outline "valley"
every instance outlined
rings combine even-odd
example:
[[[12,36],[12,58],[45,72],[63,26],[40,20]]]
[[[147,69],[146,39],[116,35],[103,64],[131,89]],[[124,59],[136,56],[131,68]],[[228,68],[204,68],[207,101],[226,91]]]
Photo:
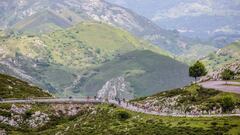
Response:
[[[0,135],[119,135],[217,135],[240,135],[240,43],[238,15],[240,3],[235,0],[205,1],[181,0],[164,1],[107,0],[0,0]]]

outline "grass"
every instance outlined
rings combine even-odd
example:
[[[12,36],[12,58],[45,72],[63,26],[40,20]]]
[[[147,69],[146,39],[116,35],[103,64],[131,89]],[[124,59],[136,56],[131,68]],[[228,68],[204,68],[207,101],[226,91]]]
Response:
[[[106,134],[119,135],[124,134],[137,135],[154,134],[165,135],[165,134],[169,135],[182,134],[187,135],[189,134],[202,135],[209,134],[207,135],[222,134],[239,134],[240,128],[240,117],[204,118],[187,118],[167,117],[163,117],[138,113],[130,111],[110,105],[103,104],[94,106],[90,105],[86,108],[82,108],[84,111],[77,115],[73,117],[62,116],[57,118],[58,117],[51,116],[51,121],[46,125],[42,127],[34,129],[25,127],[14,128],[0,123],[0,128],[5,129],[10,135],[29,134],[55,134],[59,132],[66,134],[78,134],[85,135]],[[44,107],[46,111],[44,112],[50,114],[52,113],[51,105],[32,105],[34,109],[33,111],[41,110]]]
[[[0,97],[3,98],[20,98],[37,97],[51,97],[51,95],[50,94],[45,92],[41,89],[37,87],[29,85],[28,83],[20,80],[16,78],[1,74],[0,75]]]

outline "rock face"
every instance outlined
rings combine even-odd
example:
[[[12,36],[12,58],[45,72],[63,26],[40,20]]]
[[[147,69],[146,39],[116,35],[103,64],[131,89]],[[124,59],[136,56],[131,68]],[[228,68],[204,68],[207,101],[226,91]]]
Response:
[[[117,98],[124,99],[122,98],[129,99],[133,99],[134,97],[133,90],[130,85],[130,83],[126,81],[124,77],[116,77],[118,78],[114,78],[106,82],[106,83],[102,88],[102,89],[98,91],[97,96],[99,98],[103,98],[106,99],[104,98],[112,99]]]

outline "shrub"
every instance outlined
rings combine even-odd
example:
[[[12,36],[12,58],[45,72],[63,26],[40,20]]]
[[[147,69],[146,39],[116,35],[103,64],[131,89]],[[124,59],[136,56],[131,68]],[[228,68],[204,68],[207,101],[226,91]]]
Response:
[[[219,123],[215,122],[211,122],[212,127],[213,126],[215,126]]]
[[[11,113],[6,111],[0,111],[0,116],[11,117]]]
[[[114,104],[110,104],[109,107],[115,108],[118,107]]]
[[[232,97],[228,96],[226,96],[222,98],[220,102],[221,102],[221,105],[223,109],[223,113],[224,112],[232,111],[234,109],[235,103]]]
[[[32,110],[27,110],[29,111],[26,111],[24,115],[24,119],[27,119],[31,117],[33,113]]]
[[[124,111],[118,111],[117,114],[117,118],[122,121],[124,121],[130,118],[131,116],[128,112]]]

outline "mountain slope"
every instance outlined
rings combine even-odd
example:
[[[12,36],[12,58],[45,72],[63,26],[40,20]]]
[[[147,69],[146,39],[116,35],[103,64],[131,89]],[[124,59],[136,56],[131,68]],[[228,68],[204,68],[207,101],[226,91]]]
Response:
[[[154,44],[176,55],[181,55],[188,51],[190,47],[198,43],[187,38],[183,37],[176,31],[172,31],[163,29],[159,27],[146,18],[139,15],[129,10],[119,6],[100,0],[64,0],[60,1],[52,0],[44,0],[40,1],[34,0],[27,1],[15,0],[10,2],[6,0],[0,2],[4,11],[0,19],[0,25],[4,28],[12,28],[18,31],[25,32],[46,32],[61,28],[64,28],[70,25],[71,26],[83,21],[94,21],[103,22],[111,25],[117,27],[124,29],[139,37],[150,41]],[[189,57],[187,58],[197,59],[201,57],[207,53],[203,53],[205,54],[194,56],[195,54],[191,55],[195,57]],[[197,45],[205,47],[209,44],[203,43]]]
[[[228,64],[232,64],[236,62],[240,61],[240,41],[237,41],[223,48],[218,50],[216,53],[212,53],[207,57],[202,60],[211,70],[216,70],[223,67]]]
[[[235,113],[239,114],[240,105],[239,107],[240,100],[240,96],[239,94],[223,92],[217,90],[211,89],[207,89],[197,85],[191,85],[185,87],[159,93],[152,96],[147,97],[143,97],[132,101],[134,103],[144,108],[160,112],[164,114],[182,114],[182,115],[186,114],[197,115],[216,114]]]
[[[115,96],[125,98],[130,98],[149,95],[163,90],[174,88],[181,87],[189,83],[191,80],[188,76],[188,66],[184,64],[174,60],[168,57],[159,55],[150,51],[133,51],[118,57],[97,67],[84,73],[79,80],[79,82],[74,86],[80,91],[88,95],[93,96],[97,93],[100,95],[104,95],[113,99]],[[117,95],[108,95],[113,92]],[[115,92],[113,91],[115,88]]]
[[[18,35],[4,36],[1,38],[0,51],[1,61],[0,59],[1,72],[16,76],[30,82],[42,87],[59,96],[67,96],[68,93],[72,94],[72,91],[78,91],[76,96],[80,96],[84,93],[77,88],[73,88],[71,91],[69,90],[75,83],[84,71],[111,60],[118,56],[134,50],[150,50],[159,54],[169,55],[168,53],[155,46],[152,45],[133,36],[127,32],[118,28],[115,28],[102,23],[90,22],[85,22],[77,25],[66,30],[60,30],[47,34],[36,36],[27,35],[29,36]]]
[[[51,95],[49,93],[45,92],[41,89],[37,87],[31,85],[26,82],[23,81],[13,77],[7,75],[1,74],[0,75],[0,90],[1,88],[0,94],[0,98],[21,98],[38,97],[51,97]]]

